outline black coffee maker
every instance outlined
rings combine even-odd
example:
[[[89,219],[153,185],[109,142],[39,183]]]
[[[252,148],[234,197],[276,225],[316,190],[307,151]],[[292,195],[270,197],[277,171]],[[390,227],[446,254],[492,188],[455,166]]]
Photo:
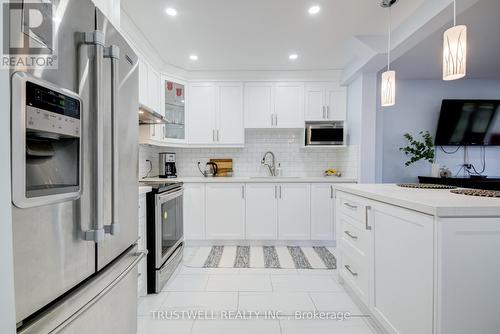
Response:
[[[162,178],[176,178],[177,176],[177,172],[175,162],[175,153],[165,152],[160,152],[159,155],[159,177]]]

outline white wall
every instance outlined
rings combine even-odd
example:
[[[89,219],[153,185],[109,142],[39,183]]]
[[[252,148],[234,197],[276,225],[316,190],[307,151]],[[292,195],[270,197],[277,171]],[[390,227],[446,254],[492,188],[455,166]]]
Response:
[[[415,182],[418,175],[430,175],[430,168],[429,164],[422,162],[410,167],[404,167],[405,157],[398,149],[404,145],[403,133],[410,132],[416,134],[422,130],[429,130],[433,136],[435,135],[442,99],[448,98],[479,99],[500,99],[500,80],[461,80],[450,82],[445,82],[441,80],[398,80],[397,85],[396,106],[388,108],[379,108],[378,116],[379,122],[378,130],[381,140],[381,154],[377,155],[378,162],[382,169],[382,179],[383,183],[402,182]],[[500,176],[500,147],[490,147],[486,149],[487,166],[485,174],[492,176]],[[457,173],[463,160],[463,149],[453,155],[447,155],[438,149],[437,162],[441,165],[446,165],[453,173]],[[482,167],[479,148],[470,148],[470,161],[478,168]],[[454,148],[445,148],[450,152]]]
[[[357,146],[352,145],[347,148],[337,149],[320,148],[316,149],[302,149],[302,130],[270,129],[245,130],[245,148],[206,148],[202,149],[190,148],[165,148],[139,145],[139,177],[145,176],[149,168],[149,164],[144,160],[149,159],[153,164],[152,176],[158,175],[158,152],[176,152],[178,176],[201,176],[197,168],[197,161],[204,163],[211,158],[232,158],[235,176],[267,176],[268,170],[260,164],[263,155],[267,150],[275,153],[277,162],[281,163],[283,175],[288,176],[303,176],[320,177],[325,170],[331,168],[338,168],[346,178],[357,178]]]
[[[375,175],[376,151],[376,116],[377,118],[376,107],[377,99],[375,95],[377,87],[375,74],[362,74],[348,85],[347,108],[347,123],[349,134],[349,144],[359,146],[358,165],[358,181],[361,183],[374,183],[376,178]]]

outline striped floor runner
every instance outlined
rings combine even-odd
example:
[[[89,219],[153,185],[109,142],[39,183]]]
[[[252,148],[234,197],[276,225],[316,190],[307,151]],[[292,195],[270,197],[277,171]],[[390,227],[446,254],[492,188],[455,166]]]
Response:
[[[329,248],[321,246],[306,247],[292,246],[219,246],[214,246],[210,247],[200,247],[186,265],[194,267],[215,268],[272,268],[279,269],[283,268],[310,269],[327,269],[331,270],[336,269],[336,259],[333,253],[333,248]]]

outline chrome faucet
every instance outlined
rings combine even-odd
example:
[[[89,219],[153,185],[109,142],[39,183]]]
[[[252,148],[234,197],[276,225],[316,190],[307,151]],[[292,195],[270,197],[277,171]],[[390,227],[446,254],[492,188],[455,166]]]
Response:
[[[271,175],[272,176],[276,176],[276,158],[274,153],[270,151],[269,151],[265,153],[262,159],[261,164],[267,167],[268,168]],[[271,155],[272,159],[272,163],[271,165],[266,162],[266,159],[268,155]]]

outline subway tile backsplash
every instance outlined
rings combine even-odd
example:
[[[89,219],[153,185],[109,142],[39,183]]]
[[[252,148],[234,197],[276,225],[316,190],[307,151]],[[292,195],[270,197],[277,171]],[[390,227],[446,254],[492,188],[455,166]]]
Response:
[[[265,176],[269,173],[266,167],[260,164],[265,151],[272,151],[276,156],[277,163],[281,163],[282,176],[296,176],[319,177],[328,168],[338,168],[346,178],[357,178],[357,161],[358,153],[357,146],[350,146],[336,149],[322,148],[307,149],[303,148],[301,130],[269,129],[245,130],[245,148],[174,148],[139,145],[139,176],[143,177],[148,173],[150,166],[146,160],[151,160],[152,169],[148,176],[158,176],[158,152],[176,152],[178,176],[183,177],[201,176],[196,165],[199,160],[203,165],[211,158],[233,158],[234,176]]]

